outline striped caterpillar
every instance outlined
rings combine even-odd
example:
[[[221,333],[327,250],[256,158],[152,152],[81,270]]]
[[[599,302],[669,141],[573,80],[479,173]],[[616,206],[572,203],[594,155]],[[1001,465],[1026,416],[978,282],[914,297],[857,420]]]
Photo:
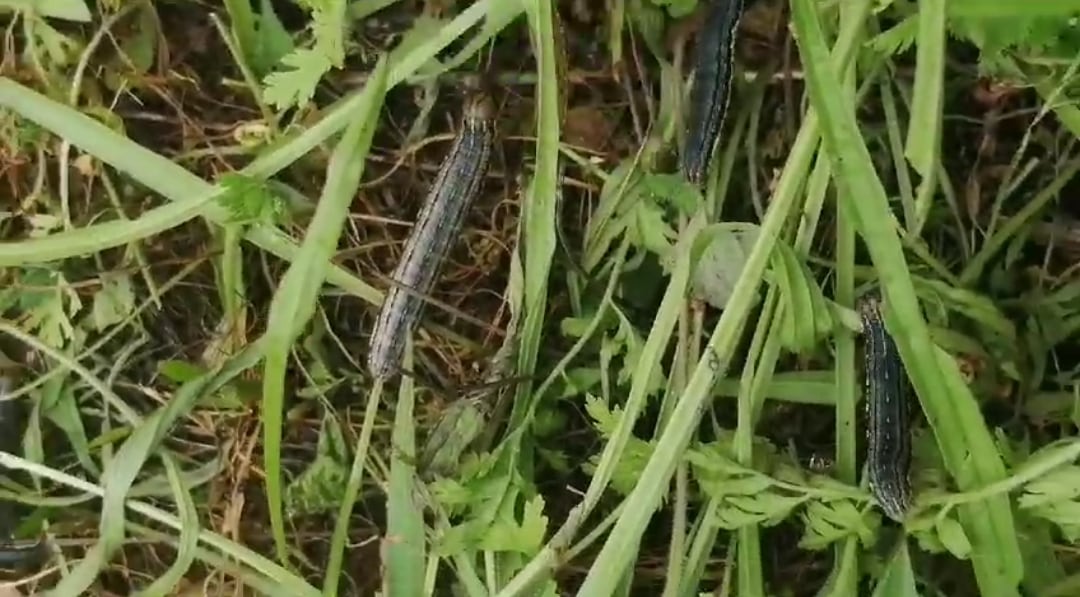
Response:
[[[888,332],[881,317],[879,296],[871,295],[860,299],[857,306],[862,322],[865,341],[864,366],[868,445],[867,470],[871,492],[887,516],[901,522],[911,502],[909,472],[911,457],[911,445],[906,376],[895,342]]]
[[[424,296],[430,292],[448,253],[457,237],[464,214],[478,193],[486,175],[494,136],[494,106],[488,97],[479,94],[471,98],[465,108],[462,127],[440,169],[405,246],[403,255],[392,276],[393,283],[382,305],[370,342],[367,362],[370,373],[377,379],[387,379],[398,371],[408,337],[416,327],[424,304]]]

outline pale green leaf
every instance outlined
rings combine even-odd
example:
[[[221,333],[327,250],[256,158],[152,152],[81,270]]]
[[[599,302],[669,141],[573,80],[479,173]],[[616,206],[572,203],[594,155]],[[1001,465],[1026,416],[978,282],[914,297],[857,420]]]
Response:
[[[916,585],[906,541],[900,541],[898,546],[892,555],[881,579],[876,583],[872,597],[919,597]]]
[[[939,538],[943,546],[954,556],[959,559],[968,559],[971,552],[971,545],[966,534],[960,524],[951,517],[946,516],[938,518],[935,526]]]
[[[1017,501],[1020,508],[1030,508],[1052,502],[1074,499],[1080,495],[1080,466],[1071,465],[1058,468],[1025,486],[1024,493]]]
[[[94,296],[92,314],[92,327],[97,331],[103,331],[112,326],[125,320],[133,311],[135,307],[135,296],[130,277],[123,274],[103,274],[101,277],[102,287]]]
[[[44,17],[55,18],[78,22],[89,22],[92,16],[84,0],[0,0],[0,13],[8,12],[4,9],[29,11]]]
[[[414,408],[416,394],[412,378],[405,377],[400,384],[391,440],[392,445],[390,478],[386,504],[387,518],[387,531],[382,552],[384,573],[383,578],[384,595],[423,595],[424,577],[416,572],[425,567],[426,553],[426,543],[423,506],[417,498],[419,492],[416,481],[416,438]],[[411,358],[407,356],[404,364],[408,370],[412,368]]]
[[[526,502],[521,522],[517,523],[510,521],[498,521],[484,536],[480,543],[480,547],[486,550],[506,552],[515,552],[530,556],[535,554],[543,543],[545,537],[548,521],[547,517],[543,515],[544,499],[539,495]]]
[[[269,73],[275,65],[279,63],[283,57],[294,50],[295,46],[291,37],[280,21],[270,0],[260,0],[260,6],[259,13],[254,25],[255,33],[251,55],[247,56],[256,75],[262,77]]]
[[[263,100],[281,110],[297,105],[302,105],[311,100],[323,75],[329,71],[333,65],[329,58],[319,51],[312,49],[300,48],[282,58],[281,63],[289,69],[272,72],[264,78]]]
[[[758,236],[758,227],[751,224],[726,224],[709,228],[701,235],[709,240],[694,268],[694,292],[697,297],[718,309],[723,309],[730,298],[741,273],[748,255]]]

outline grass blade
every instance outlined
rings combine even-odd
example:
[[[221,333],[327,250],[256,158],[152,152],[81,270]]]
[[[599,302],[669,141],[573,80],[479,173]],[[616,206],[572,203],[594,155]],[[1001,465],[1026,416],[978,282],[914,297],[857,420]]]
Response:
[[[523,317],[518,356],[517,376],[531,376],[536,361],[546,309],[548,279],[557,241],[555,225],[559,177],[559,142],[560,138],[559,97],[554,38],[553,6],[549,1],[526,2],[528,22],[538,64],[536,166],[528,191],[528,198],[524,205],[522,239],[524,243]],[[522,412],[516,405],[527,405],[532,383],[519,384],[515,411]]]
[[[194,200],[163,205],[152,209],[131,220],[119,219],[38,238],[30,238],[14,242],[0,242],[0,267],[7,267],[62,260],[72,257],[84,256],[107,249],[134,242],[173,228],[199,216],[216,197],[212,195],[203,195]],[[0,81],[0,93],[3,93],[3,86],[7,81]]]
[[[945,0],[925,0],[919,3],[917,51],[915,79],[907,139],[905,145],[905,155],[922,179],[917,195],[915,222],[909,222],[912,234],[919,234],[930,210],[930,204],[937,186],[936,176],[941,144],[942,124],[942,114],[944,99],[944,78],[946,15]]]
[[[383,390],[382,380],[377,380],[370,391],[360,434],[355,447],[350,474],[336,520],[330,546],[330,551],[322,593],[324,597],[332,597],[337,595],[337,587],[341,574],[345,546],[348,536],[349,523],[353,506],[357,499],[363,478],[364,467],[378,408]],[[411,343],[405,349],[411,352]]]
[[[375,68],[364,92],[367,97],[337,144],[328,164],[325,184],[315,212],[297,256],[283,277],[271,303],[264,340],[267,346],[263,380],[262,420],[264,428],[264,453],[267,497],[273,535],[278,557],[283,563],[288,560],[283,513],[280,457],[285,376],[289,354],[295,340],[314,313],[317,300],[355,193],[363,173],[365,160],[378,122],[386,89],[386,62],[384,57]]]
[[[73,109],[5,78],[0,78],[0,105],[9,108],[140,182],[156,193],[178,204],[200,204],[203,216],[220,225],[227,225],[230,220],[227,210],[216,203],[216,198],[226,191],[222,186],[211,184],[165,158],[148,150]],[[89,236],[100,237],[92,249],[101,250],[134,241],[115,231],[121,226],[132,227],[131,221],[105,223],[51,235],[36,242],[49,241],[44,247],[49,253],[31,253],[19,247],[24,241],[5,247],[11,259],[17,259],[20,265],[83,255]],[[322,121],[296,138],[256,160],[241,172],[248,176],[268,177],[280,170],[340,129],[327,126]],[[295,242],[278,229],[257,224],[246,231],[245,238],[265,250],[285,260],[293,260],[298,248]],[[327,278],[330,282],[374,305],[381,300],[380,292],[335,264]],[[158,224],[171,217],[171,226],[181,225],[191,208],[170,206],[153,209]]]
[[[914,574],[908,552],[906,541],[901,541],[891,558],[882,577],[875,587],[872,597],[914,597],[919,595],[916,587]]]
[[[404,374],[401,379],[391,441],[391,462],[389,488],[387,499],[387,530],[382,551],[384,568],[383,589],[385,595],[420,596],[424,590],[424,576],[418,572],[425,568],[425,531],[422,508],[416,499],[418,489],[415,484],[416,437],[414,419],[414,405],[415,395],[413,377]],[[410,353],[406,351],[404,365],[406,372],[412,368]]]
[[[185,486],[178,467],[169,458],[164,462],[170,487],[179,511],[179,518],[182,525],[176,559],[166,572],[156,579],[152,584],[139,594],[142,597],[165,597],[173,592],[174,588],[180,583],[195,559],[198,545],[198,531],[201,527],[195,503],[189,488]]]
[[[836,400],[834,434],[836,446],[835,455],[837,473],[840,480],[851,485],[856,483],[858,473],[857,468],[858,414],[857,407],[859,388],[855,361],[857,356],[855,336],[848,330],[838,326],[835,337],[835,362],[833,367]],[[855,284],[856,229],[850,218],[843,216],[837,196],[836,209],[836,258],[835,299],[841,307],[854,309]],[[834,547],[834,562],[831,577],[832,584],[830,593],[838,596],[857,593],[859,576],[856,563],[859,546],[857,537],[850,537]],[[848,20],[865,20],[866,15],[850,5],[841,5],[840,19],[842,24]],[[845,90],[852,100],[856,86],[855,69],[848,68],[844,78]],[[822,169],[831,171],[828,156],[822,151],[818,156]],[[856,109],[853,100],[849,105],[852,110]]]
[[[878,275],[889,311],[887,324],[893,332],[902,358],[939,445],[946,464],[961,488],[985,485],[1003,478],[1006,472],[975,401],[951,358],[935,349],[923,317],[881,181],[874,172],[871,159],[851,111],[834,95],[839,81],[826,65],[827,48],[811,1],[797,0],[791,2],[795,29],[813,106],[821,116],[823,140],[832,158],[847,217],[851,217],[863,237]],[[997,497],[963,508],[960,516],[975,550],[972,560],[983,594],[1014,594],[1022,574],[1022,564],[1008,497]]]
[[[1016,213],[1003,223],[985,243],[966,265],[960,276],[960,283],[967,288],[977,282],[993,257],[1006,247],[1008,243],[1021,229],[1044,209],[1080,171],[1080,159],[1074,158],[1063,165],[1054,180],[1043,188]]]

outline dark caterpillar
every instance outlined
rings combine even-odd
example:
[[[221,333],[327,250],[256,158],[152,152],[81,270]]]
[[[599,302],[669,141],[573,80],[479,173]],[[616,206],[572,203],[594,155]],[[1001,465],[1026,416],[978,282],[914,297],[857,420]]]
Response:
[[[449,250],[456,240],[463,216],[477,194],[486,175],[494,134],[494,107],[490,99],[483,95],[476,95],[466,106],[461,130],[443,163],[405,246],[404,252],[392,277],[393,281],[384,301],[370,341],[367,364],[372,375],[379,379],[388,378],[399,369],[407,337],[416,326],[424,303],[423,296],[430,291]]]
[[[728,108],[733,67],[735,35],[743,9],[743,0],[710,0],[695,51],[695,66],[690,90],[688,126],[684,146],[680,158],[680,170],[693,185],[701,185],[704,179]]]
[[[880,314],[880,298],[876,294],[862,297],[856,305],[861,317],[865,342],[864,365],[868,447],[867,470],[871,492],[887,516],[897,521],[902,521],[911,501],[909,472],[911,457],[911,446],[906,374],[895,343],[886,328]]]

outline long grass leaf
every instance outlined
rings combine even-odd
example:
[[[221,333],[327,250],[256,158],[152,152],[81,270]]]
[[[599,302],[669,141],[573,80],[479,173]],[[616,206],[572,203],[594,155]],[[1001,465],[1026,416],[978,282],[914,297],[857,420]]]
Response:
[[[322,593],[324,597],[336,596],[343,565],[345,547],[348,537],[349,524],[353,507],[359,493],[363,478],[364,467],[377,413],[383,391],[383,382],[377,379],[369,394],[360,434],[357,439],[349,476],[335,523],[330,545],[329,559],[327,563]],[[412,349],[407,346],[407,351]]]
[[[326,180],[317,207],[297,256],[284,275],[271,303],[265,336],[266,352],[263,380],[262,420],[264,431],[264,454],[267,497],[273,537],[279,559],[284,563],[287,558],[281,480],[280,444],[282,433],[285,374],[292,344],[315,312],[316,303],[363,172],[365,162],[385,96],[387,67],[383,57],[376,67],[364,91],[369,101],[363,102],[334,149],[327,167]]]
[[[924,0],[919,3],[916,69],[910,118],[908,124],[908,134],[905,145],[905,155],[922,178],[916,200],[916,220],[911,232],[918,234],[926,220],[937,185],[936,175],[940,154],[942,127],[942,112],[944,101],[944,76],[946,29],[946,0]]]
[[[417,499],[416,472],[414,464],[416,457],[416,437],[414,417],[415,390],[412,376],[405,375],[401,378],[391,440],[391,462],[389,486],[387,497],[387,530],[382,552],[384,572],[383,585],[385,595],[419,596],[423,594],[425,578],[417,572],[424,569],[426,561],[423,510]],[[412,369],[410,353],[406,351],[404,366],[407,371]]]
[[[216,197],[204,195],[192,201],[167,204],[149,210],[133,220],[118,219],[83,228],[37,238],[31,238],[14,242],[0,242],[0,267],[8,267],[62,260],[71,257],[88,256],[97,252],[143,239],[180,225],[199,216]],[[0,80],[0,87],[6,82]]]
[[[919,595],[916,587],[914,574],[909,556],[906,542],[901,542],[893,554],[880,580],[876,585],[872,597],[914,597]]]
[[[855,337],[850,331],[838,326],[835,338],[835,361],[833,370],[836,396],[834,434],[836,447],[835,456],[837,474],[841,481],[854,486],[857,479],[857,404],[860,386],[857,380]],[[836,224],[836,258],[835,299],[841,307],[853,309],[855,298],[856,227],[849,217],[845,216],[840,208],[839,198],[834,192]],[[834,565],[830,576],[832,594],[839,596],[857,594],[859,577],[857,566],[859,547],[858,538],[853,536],[838,543],[834,550]],[[856,110],[856,69],[850,63],[844,71],[843,83],[849,110]],[[843,29],[848,22],[864,20],[867,15],[851,3],[840,5],[840,22]],[[819,166],[831,175],[830,157],[823,151],[818,154]]]
[[[178,466],[167,458],[164,462],[170,487],[178,508],[179,518],[182,524],[176,558],[172,565],[148,587],[137,595],[141,597],[165,597],[171,594],[176,586],[180,583],[196,558],[198,543],[198,531],[201,527],[195,502],[191,494],[190,487],[185,486]]]
[[[523,213],[524,225],[521,237],[524,244],[523,315],[517,375],[531,376],[536,361],[546,309],[548,281],[551,265],[557,242],[555,226],[559,178],[559,145],[560,133],[559,108],[559,93],[554,44],[553,7],[550,2],[525,0],[528,21],[538,63],[537,104],[537,128],[536,167],[528,191]],[[530,393],[533,384],[520,384],[518,396],[519,401]]]

